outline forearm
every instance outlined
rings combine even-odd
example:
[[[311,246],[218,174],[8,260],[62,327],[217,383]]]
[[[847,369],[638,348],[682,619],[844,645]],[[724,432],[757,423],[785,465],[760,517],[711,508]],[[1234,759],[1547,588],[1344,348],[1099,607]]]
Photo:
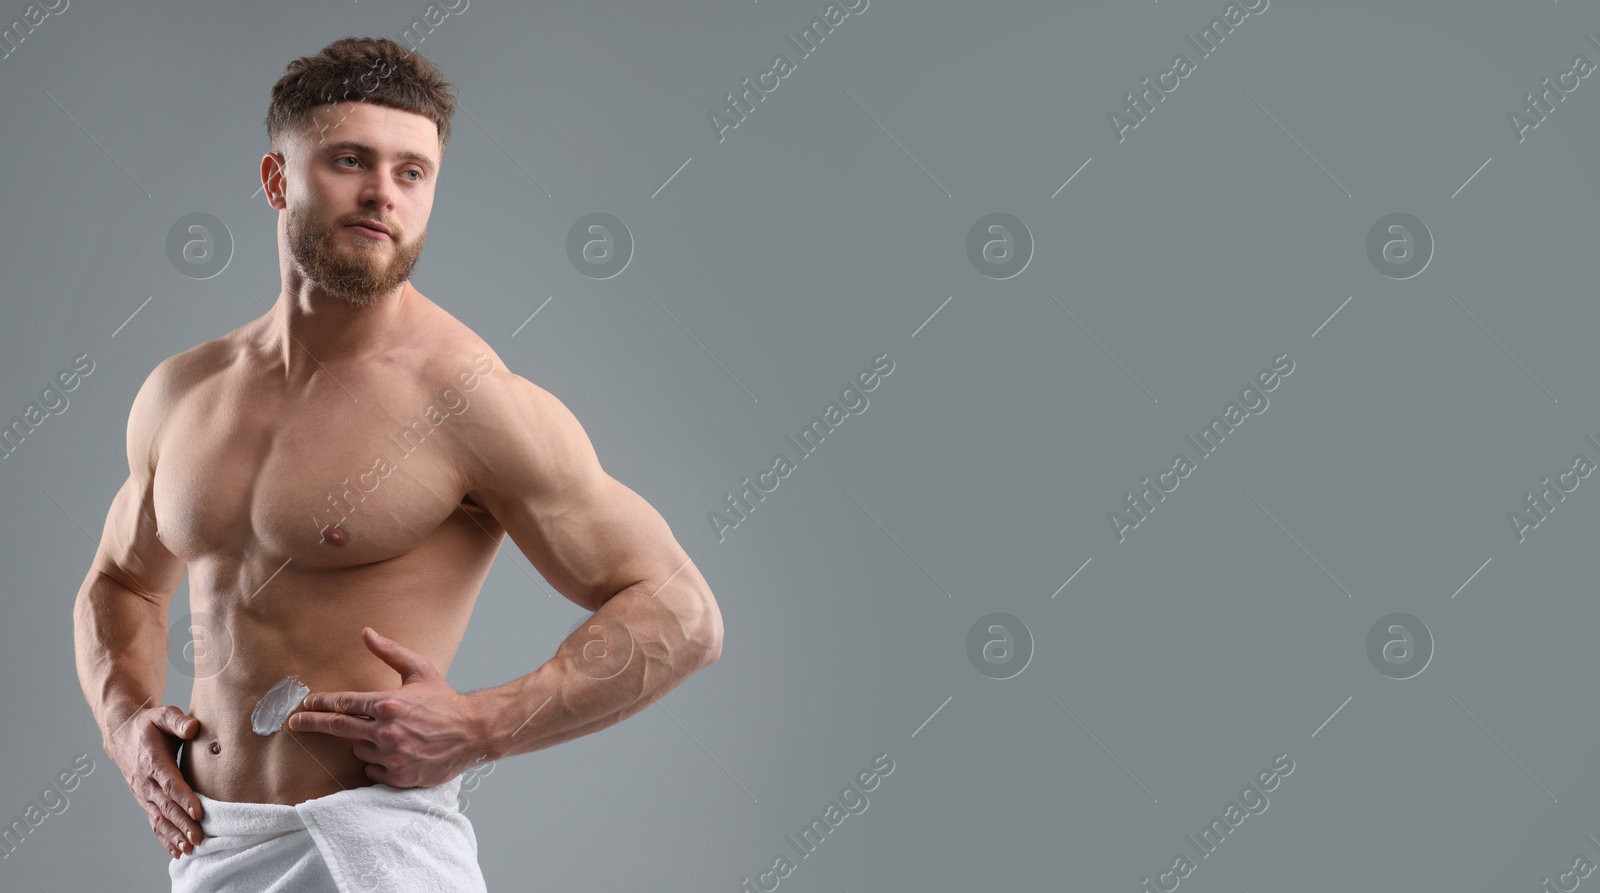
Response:
[[[716,658],[720,649],[720,619],[713,599],[686,583],[681,586],[668,585],[654,596],[644,587],[629,587],[605,602],[595,615],[566,638],[552,658],[533,672],[498,687],[472,693],[485,738],[485,753],[492,759],[539,750],[607,728],[645,709]]]
[[[166,603],[139,595],[101,573],[93,572],[80,590],[74,606],[74,630],[76,665],[81,687],[105,741],[127,718],[143,707],[159,703],[165,690],[167,638]]]

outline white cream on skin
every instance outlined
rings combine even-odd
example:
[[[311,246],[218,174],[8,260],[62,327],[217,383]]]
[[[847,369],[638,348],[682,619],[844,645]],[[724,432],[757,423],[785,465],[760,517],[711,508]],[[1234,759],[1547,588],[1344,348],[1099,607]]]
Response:
[[[311,690],[296,676],[290,675],[272,686],[257,703],[251,715],[252,730],[258,735],[269,736],[283,727],[288,718]]]

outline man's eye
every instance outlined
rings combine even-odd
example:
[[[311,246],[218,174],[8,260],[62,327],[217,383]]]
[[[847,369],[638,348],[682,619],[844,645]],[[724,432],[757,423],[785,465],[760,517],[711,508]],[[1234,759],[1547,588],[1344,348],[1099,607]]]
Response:
[[[344,161],[350,161],[354,162],[357,160],[353,157],[349,156],[345,156],[340,158],[336,159],[336,163]]]

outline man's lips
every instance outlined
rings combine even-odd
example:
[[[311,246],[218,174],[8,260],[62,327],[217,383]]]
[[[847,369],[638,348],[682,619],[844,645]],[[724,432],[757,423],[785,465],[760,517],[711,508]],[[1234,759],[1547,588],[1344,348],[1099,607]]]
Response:
[[[392,240],[392,237],[386,232],[360,224],[353,224],[348,227],[353,228],[370,237],[379,239]]]

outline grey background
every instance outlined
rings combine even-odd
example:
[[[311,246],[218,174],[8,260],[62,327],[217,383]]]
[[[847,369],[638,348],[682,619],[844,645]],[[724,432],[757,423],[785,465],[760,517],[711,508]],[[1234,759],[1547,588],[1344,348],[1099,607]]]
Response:
[[[1228,5],[1221,1],[973,4],[870,0],[719,143],[705,117],[827,6],[820,0],[516,5],[475,0],[418,46],[462,92],[416,284],[577,413],[608,471],[656,505],[712,584],[727,623],[722,660],[640,715],[592,736],[499,762],[469,803],[490,889],[740,890],[859,772],[887,752],[896,769],[781,887],[802,890],[1140,889],[1184,853],[1198,864],[1182,890],[1531,890],[1585,855],[1600,865],[1600,753],[1594,652],[1597,478],[1590,478],[1519,544],[1505,515],[1599,436],[1593,259],[1600,82],[1590,77],[1519,144],[1505,116],[1600,33],[1600,9],[1578,2],[1272,3],[1249,18],[1120,144],[1105,117]],[[21,411],[72,357],[88,352],[96,370],[0,468],[6,601],[0,644],[0,817],[20,812],[80,752],[98,767],[0,867],[4,890],[166,889],[165,856],[100,744],[74,674],[70,611],[111,498],[126,475],[123,431],[133,394],[156,362],[260,315],[279,289],[271,212],[257,190],[268,90],[287,62],[344,35],[398,35],[426,4],[73,3],[0,62],[1,419]],[[458,690],[492,686],[538,667],[583,614],[543,585],[508,540],[450,674]],[[1280,353],[1296,362],[1271,399],[1119,544],[1105,516]],[[896,362],[870,401],[719,544],[707,516],[882,353]],[[196,282],[169,265],[164,240],[175,220],[200,210],[226,222],[236,247],[223,275]],[[594,281],[566,259],[567,228],[593,210],[618,215],[637,249],[623,275]],[[1436,252],[1422,276],[1396,282],[1366,259],[1367,229],[1394,210],[1430,227]],[[1021,276],[992,281],[966,259],[967,229],[996,210],[1028,225],[1036,252]],[[1392,611],[1416,615],[1437,647],[1420,676],[1390,680],[1367,659],[1368,629]],[[1027,625],[1035,650],[1019,676],[989,679],[967,658],[968,629],[997,610]],[[1281,753],[1296,769],[1208,859],[1185,843]],[[168,702],[186,705],[190,680],[169,672]]]

